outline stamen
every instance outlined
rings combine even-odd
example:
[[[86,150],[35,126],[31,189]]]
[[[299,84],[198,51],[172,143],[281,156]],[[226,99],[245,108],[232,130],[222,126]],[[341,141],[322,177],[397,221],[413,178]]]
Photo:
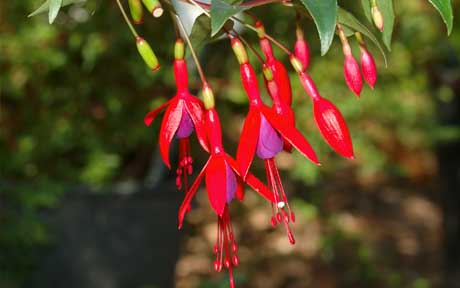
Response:
[[[238,250],[238,248],[234,240],[233,230],[231,225],[229,211],[228,206],[226,206],[223,215],[218,217],[217,237],[216,242],[214,246],[214,252],[216,255],[216,259],[214,262],[214,269],[219,272],[221,271],[223,267],[227,268],[229,270],[230,280],[230,287],[234,287],[233,270],[232,271],[233,266],[237,267],[239,263],[239,259],[236,254]]]
[[[276,205],[272,203],[272,211],[273,215],[271,221],[272,226],[276,227],[278,223],[284,223],[288,238],[291,244],[295,243],[294,237],[289,225],[289,222],[295,222],[295,215],[293,211],[291,211],[286,194],[282,185],[280,175],[273,157],[265,160],[265,165],[267,177],[268,184],[274,195]]]
[[[183,187],[184,192],[187,192],[189,188],[189,181],[188,177],[192,174],[193,170],[192,164],[193,162],[191,155],[191,151],[189,137],[185,138],[179,138],[179,152],[178,167],[176,170],[176,185],[178,190],[182,190]],[[187,212],[191,210],[190,204],[187,208]]]

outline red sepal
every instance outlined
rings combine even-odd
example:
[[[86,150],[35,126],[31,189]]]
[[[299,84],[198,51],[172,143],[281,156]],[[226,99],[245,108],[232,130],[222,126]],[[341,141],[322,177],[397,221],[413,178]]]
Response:
[[[188,209],[190,206],[191,201],[195,194],[202,180],[203,176],[204,176],[208,165],[210,161],[210,159],[209,159],[204,166],[200,172],[192,185],[186,193],[185,197],[179,209],[178,216],[178,228],[181,229],[185,215],[188,211]]]
[[[309,143],[301,133],[295,128],[284,120],[284,118],[276,114],[272,110],[265,106],[261,106],[261,111],[266,118],[272,126],[272,127],[276,129],[279,134],[299,151],[303,155],[314,163],[318,165],[319,163],[315,152]]]
[[[209,147],[207,135],[206,131],[206,127],[204,115],[204,108],[202,103],[199,99],[195,97],[190,95],[185,103],[185,106],[193,123],[194,123],[194,127],[196,132],[197,138],[200,144],[205,151],[210,152]]]
[[[182,111],[184,104],[183,99],[178,101],[172,101],[171,104],[166,111],[161,127],[159,137],[159,143],[160,153],[163,160],[166,166],[171,169],[169,161],[169,152],[170,144],[179,126],[182,116]]]
[[[248,172],[251,164],[253,160],[254,156],[256,150],[259,137],[260,123],[261,119],[259,111],[250,107],[249,111],[245,120],[244,125],[242,130],[238,147],[237,152],[237,161],[240,166],[242,177],[244,180]]]
[[[211,206],[218,215],[222,215],[226,204],[226,185],[227,181],[226,176],[226,164],[225,159],[223,155],[218,155],[214,154],[211,157],[206,173],[205,179],[206,185],[206,189],[208,193],[208,198]]]
[[[158,114],[167,106],[171,104],[172,100],[172,99],[166,102],[158,107],[154,109],[147,114],[144,119],[144,122],[146,126],[150,126],[153,121]]]

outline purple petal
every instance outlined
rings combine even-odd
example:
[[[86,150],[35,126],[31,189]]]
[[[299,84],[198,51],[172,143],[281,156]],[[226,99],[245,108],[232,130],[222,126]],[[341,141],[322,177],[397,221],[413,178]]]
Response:
[[[231,201],[235,196],[236,189],[237,187],[236,178],[234,173],[230,166],[226,163],[226,195],[227,203],[230,203]]]
[[[194,129],[194,126],[190,116],[189,115],[185,108],[182,111],[182,117],[178,128],[176,133],[176,137],[180,139],[189,137],[192,133]]]
[[[259,158],[263,159],[267,159],[272,158],[283,149],[283,141],[280,136],[269,123],[263,115],[261,115],[261,123],[259,133],[259,138],[256,153]]]

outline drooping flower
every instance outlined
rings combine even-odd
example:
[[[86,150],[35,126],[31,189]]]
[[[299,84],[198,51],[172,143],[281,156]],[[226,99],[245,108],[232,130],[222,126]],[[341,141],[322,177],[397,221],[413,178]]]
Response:
[[[179,160],[178,167],[176,171],[177,176],[176,180],[176,184],[179,190],[184,187],[185,192],[188,188],[188,176],[192,174],[192,159],[190,151],[190,145],[189,138],[195,129],[199,141],[202,147],[206,150],[208,149],[205,127],[203,117],[203,103],[196,97],[191,95],[188,89],[188,75],[186,62],[183,58],[184,52],[184,45],[182,39],[177,39],[175,47],[174,74],[177,88],[175,96],[165,103],[161,105],[147,114],[144,119],[145,124],[148,126],[153,122],[156,117],[162,110],[166,109],[160,129],[159,140],[160,154],[166,166],[170,168],[169,156],[170,144],[175,136],[179,141]]]
[[[292,111],[285,101],[281,99],[280,92],[274,79],[272,72],[268,66],[264,64],[264,73],[267,87],[273,99],[273,108],[271,109],[262,102],[255,73],[251,65],[248,61],[245,50],[241,42],[236,38],[232,38],[232,47],[237,57],[240,64],[240,70],[243,86],[250,102],[250,108],[243,127],[237,151],[237,161],[239,162],[243,176],[247,173],[255,155],[264,160],[266,171],[268,184],[273,194],[274,201],[272,205],[273,216],[271,221],[274,227],[279,223],[284,223],[289,240],[293,245],[295,242],[294,237],[288,224],[295,221],[295,214],[291,211],[274,158],[277,154],[283,150],[283,142],[288,141],[293,147],[297,148],[300,152],[314,163],[319,164],[316,154],[308,142],[294,126],[293,113],[289,115]]]
[[[347,126],[343,117],[340,112],[334,104],[320,95],[315,84],[309,75],[301,70],[300,66],[296,62],[298,61],[295,56],[291,56],[291,62],[298,73],[302,84],[305,90],[312,100],[314,116],[317,126],[326,142],[338,153],[344,157],[353,159],[354,155],[352,141]]]
[[[215,256],[214,267],[215,271],[221,271],[223,267],[228,268],[230,279],[230,287],[234,288],[233,267],[239,264],[237,253],[238,248],[234,238],[233,228],[230,221],[229,204],[235,197],[242,201],[244,195],[243,190],[243,183],[247,184],[270,202],[274,202],[273,196],[269,189],[253,175],[249,173],[244,181],[237,162],[230,157],[224,150],[222,145],[221,128],[219,119],[216,110],[208,105],[206,113],[206,123],[209,140],[210,150],[210,157],[197,177],[193,184],[187,192],[184,200],[179,210],[178,220],[180,229],[182,227],[184,216],[188,212],[191,202],[204,176],[209,201],[212,208],[217,215],[217,220],[218,224],[216,242],[214,249]],[[204,93],[212,93],[209,87],[205,83]]]

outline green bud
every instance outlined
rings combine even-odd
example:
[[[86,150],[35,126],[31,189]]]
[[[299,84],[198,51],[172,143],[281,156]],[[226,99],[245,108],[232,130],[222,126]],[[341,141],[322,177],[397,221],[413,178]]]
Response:
[[[141,2],[141,0],[130,0],[128,1],[131,14],[132,17],[135,24],[141,24],[143,21],[143,8]]]
[[[272,81],[273,79],[273,74],[271,70],[268,66],[264,64],[263,66],[263,70],[264,78],[268,81]]]
[[[184,47],[184,43],[182,39],[180,38],[179,37],[176,41],[174,48],[174,55],[176,60],[183,59],[184,57],[184,52],[185,48]]]
[[[138,50],[141,56],[149,68],[154,71],[158,70],[160,67],[160,65],[156,56],[150,45],[142,38],[138,37],[136,41],[137,47]]]
[[[152,14],[155,18],[161,17],[163,13],[163,9],[161,3],[157,0],[142,0],[142,1],[144,5]]]
[[[215,104],[214,95],[212,90],[210,86],[206,83],[205,83],[203,87],[202,92],[203,102],[206,110],[210,110],[210,109],[214,108]]]
[[[299,73],[303,71],[303,66],[299,59],[293,55],[292,56],[291,54],[290,59],[291,64],[297,73]]]
[[[240,40],[236,38],[232,38],[231,41],[231,45],[234,52],[240,64],[243,64],[248,62],[248,58],[245,47],[244,46]]]

